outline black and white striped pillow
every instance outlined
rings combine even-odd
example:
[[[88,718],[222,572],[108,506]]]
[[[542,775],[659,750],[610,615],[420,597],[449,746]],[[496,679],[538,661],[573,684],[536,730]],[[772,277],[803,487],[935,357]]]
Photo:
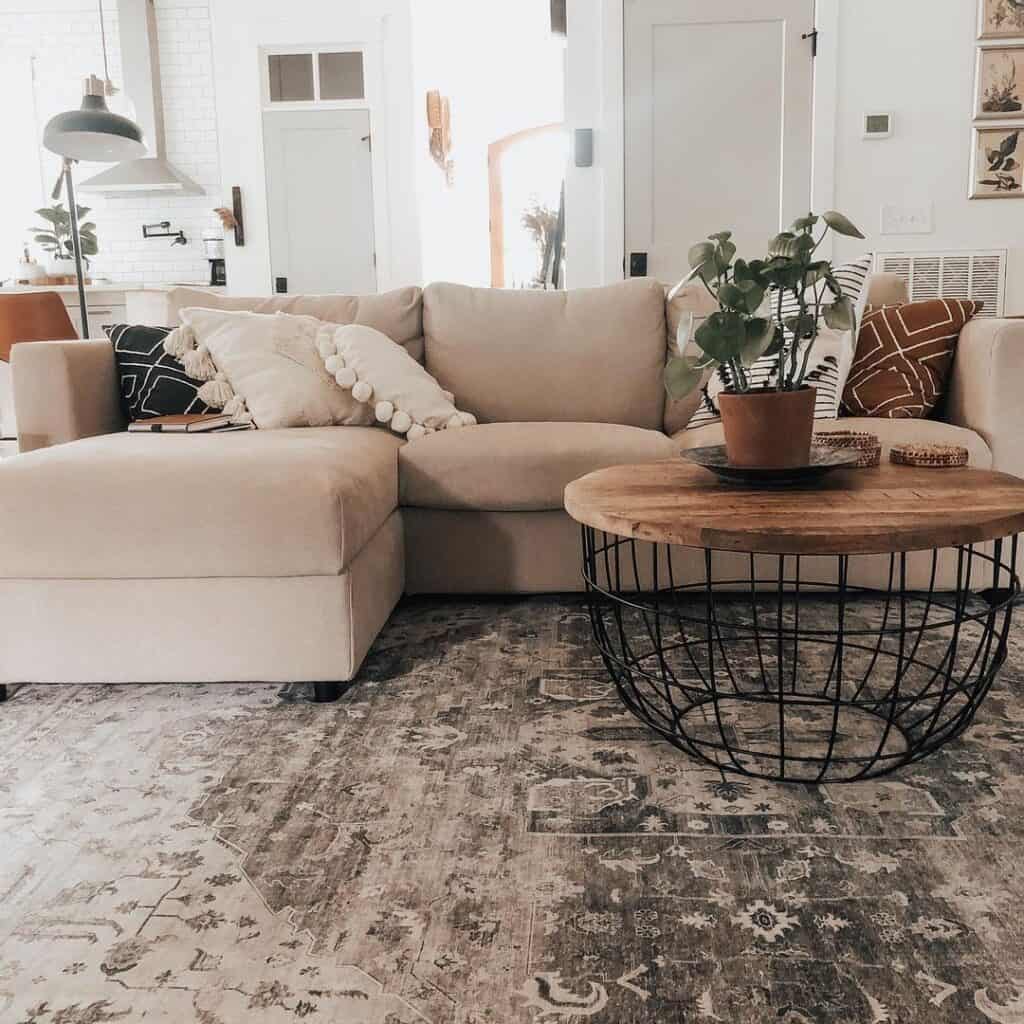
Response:
[[[838,332],[822,327],[814,343],[805,381],[816,388],[815,419],[833,419],[838,417],[842,395],[852,362],[856,344],[853,332]],[[856,261],[836,267],[833,272],[845,295],[853,302],[858,328],[866,303],[872,257],[868,255]],[[701,401],[687,424],[689,430],[719,422],[720,418],[717,397],[720,392],[731,387],[733,383],[727,366],[721,366],[712,373],[701,389]],[[759,358],[746,372],[752,388],[771,387],[777,381],[778,361],[776,356]],[[795,297],[787,294],[782,303],[782,319],[797,315],[798,307]]]

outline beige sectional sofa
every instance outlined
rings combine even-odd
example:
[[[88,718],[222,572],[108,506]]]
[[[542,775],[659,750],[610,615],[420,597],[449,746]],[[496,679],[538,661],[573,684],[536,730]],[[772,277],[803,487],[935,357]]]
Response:
[[[656,282],[636,280],[602,289],[544,293],[501,291],[440,284],[356,299],[338,296],[216,299],[183,289],[172,296],[175,304],[303,312],[340,322],[368,323],[404,344],[481,421],[478,427],[440,432],[409,443],[380,428],[340,427],[183,436],[129,434],[124,430],[111,347],[105,342],[49,342],[15,346],[12,362],[22,454],[0,465],[0,601],[5,637],[0,654],[0,682],[308,681],[331,684],[351,679],[402,593],[492,593],[580,590],[579,532],[561,508],[565,483],[597,467],[674,457],[680,448],[721,440],[716,428],[668,434],[661,377],[668,337],[664,291]],[[946,421],[842,421],[851,428],[868,427],[888,441],[914,439],[966,443],[973,464],[1024,475],[1024,409],[1016,389],[1024,377],[1024,321],[976,320],[961,335]],[[899,297],[893,280],[875,280],[873,300]],[[318,692],[329,699],[337,688],[324,684]]]

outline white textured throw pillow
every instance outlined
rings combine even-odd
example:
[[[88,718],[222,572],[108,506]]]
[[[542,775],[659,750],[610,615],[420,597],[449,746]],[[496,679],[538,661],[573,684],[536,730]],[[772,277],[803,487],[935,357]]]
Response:
[[[332,376],[326,370],[314,344],[321,322],[313,317],[193,308],[180,310],[182,326],[164,342],[175,355],[180,347],[186,349],[179,357],[190,373],[210,382],[199,391],[205,403],[232,412],[243,403],[260,429],[336,425],[373,425],[373,412],[337,386]]]
[[[477,423],[474,415],[456,410],[454,399],[405,349],[380,332],[368,326],[321,323],[317,333],[317,348],[329,373],[333,374],[339,387],[350,392],[355,399],[366,404],[378,422],[388,424],[392,430],[413,440],[440,429],[468,426]]]
[[[806,383],[816,388],[815,419],[833,419],[838,417],[842,394],[852,365],[856,342],[856,332],[837,331],[822,327],[812,346]],[[859,327],[867,300],[869,277],[872,257],[868,255],[859,260],[836,267],[834,273],[846,296],[855,304],[855,327]],[[701,389],[700,403],[687,424],[688,430],[719,422],[720,416],[717,399],[720,392],[732,386],[726,366],[715,369]],[[777,379],[778,357],[771,356],[758,359],[747,371],[752,387],[771,387]],[[788,295],[783,302],[782,318],[796,315],[798,311],[795,299]]]

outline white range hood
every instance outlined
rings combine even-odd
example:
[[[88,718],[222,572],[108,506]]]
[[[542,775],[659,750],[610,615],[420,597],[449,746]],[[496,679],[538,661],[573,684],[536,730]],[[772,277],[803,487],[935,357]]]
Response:
[[[203,188],[167,161],[165,140],[155,11],[153,0],[118,0],[119,33],[122,62],[123,91],[135,106],[135,119],[141,129],[148,152],[147,156],[115,165],[82,182],[77,188],[84,193],[127,196],[145,194],[173,195],[202,194]]]

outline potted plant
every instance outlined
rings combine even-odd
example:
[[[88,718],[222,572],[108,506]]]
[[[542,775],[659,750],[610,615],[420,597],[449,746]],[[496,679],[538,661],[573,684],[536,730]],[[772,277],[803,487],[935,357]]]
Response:
[[[706,374],[715,369],[726,386],[717,396],[729,461],[736,466],[787,468],[808,464],[815,406],[815,389],[805,383],[812,347],[822,323],[835,330],[855,330],[853,302],[845,296],[828,260],[815,259],[816,252],[829,230],[849,237],[864,238],[848,218],[832,210],[819,217],[810,213],[771,240],[767,258],[748,261],[738,257],[730,232],[722,230],[689,250],[690,273],[680,284],[699,277],[719,307],[693,332],[693,317],[682,318],[677,336],[678,354],[667,362],[664,386],[672,398],[681,398],[700,386]],[[774,358],[775,362],[768,386],[754,387],[747,371],[762,358]],[[700,354],[686,354],[691,339]],[[815,229],[821,220],[825,226],[815,238]]]
[[[33,227],[34,239],[48,255],[47,263],[48,271],[52,277],[70,277],[75,273],[72,261],[74,255],[69,211],[60,202],[50,207],[39,208],[35,212],[47,223],[48,227]],[[80,226],[79,231],[83,260],[88,266],[88,257],[97,254],[98,248],[95,224],[84,219],[90,208],[76,206]]]

